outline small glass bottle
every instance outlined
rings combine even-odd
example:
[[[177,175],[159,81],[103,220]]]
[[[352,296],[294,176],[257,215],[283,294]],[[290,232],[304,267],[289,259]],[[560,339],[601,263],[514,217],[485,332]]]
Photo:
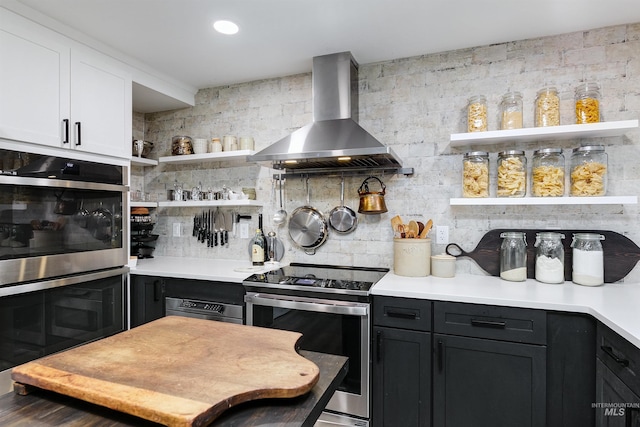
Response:
[[[526,193],[527,163],[524,151],[518,150],[509,150],[498,153],[497,183],[497,197],[524,197]]]
[[[563,234],[555,232],[542,232],[536,234],[536,241],[534,245],[536,247],[535,270],[535,279],[540,282],[554,284],[563,283],[565,279],[564,270],[564,247],[562,241],[565,237]]]
[[[489,197],[489,153],[481,151],[467,152],[463,157],[462,180],[462,195],[466,198],[476,198]]]
[[[603,249],[600,241],[604,240],[604,236],[596,233],[577,233],[573,235],[572,248],[572,255],[573,259],[572,270],[572,281],[577,284],[587,286],[598,286],[604,284],[604,268]]]
[[[522,96],[520,92],[510,92],[503,95],[500,105],[500,129],[504,130],[511,129],[518,129],[523,127],[523,115]]]
[[[571,169],[570,180],[571,184],[570,191],[570,196],[602,196],[606,195],[607,189],[607,179],[608,159],[603,145],[595,145],[593,146],[584,146],[574,149],[571,158]]]
[[[488,129],[487,112],[487,107],[486,98],[481,95],[480,95],[469,98],[467,108],[467,131],[470,132],[486,131]]]
[[[564,195],[565,179],[565,161],[562,149],[558,148],[545,148],[534,151],[532,162],[531,177],[531,195],[535,197],[558,197]]]
[[[549,87],[538,90],[535,105],[535,118],[534,122],[536,127],[552,126],[556,126],[560,125],[560,101],[555,87]]]
[[[504,280],[513,281],[525,281],[527,277],[527,264],[526,237],[524,232],[509,231],[501,233],[500,237],[504,239],[501,245],[500,254],[500,278]]]
[[[594,83],[583,83],[575,88],[575,106],[576,124],[583,124],[600,122],[600,107],[599,103],[600,97],[598,84]]]

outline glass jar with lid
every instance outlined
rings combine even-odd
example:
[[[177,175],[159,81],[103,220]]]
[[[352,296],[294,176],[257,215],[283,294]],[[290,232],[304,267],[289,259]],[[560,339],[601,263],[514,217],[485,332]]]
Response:
[[[500,105],[500,129],[504,130],[511,129],[518,129],[523,127],[522,96],[520,92],[510,92],[503,95]]]
[[[576,124],[596,123],[600,121],[600,96],[598,83],[583,83],[575,88],[575,106]]]
[[[571,157],[570,176],[571,185],[570,190],[570,196],[602,196],[606,195],[607,189],[607,176],[608,162],[604,147],[601,145],[595,145],[591,146],[582,146],[574,149]]]
[[[535,118],[534,122],[536,127],[552,126],[556,126],[560,125],[560,100],[555,87],[547,87],[538,91],[535,103]]]
[[[489,197],[489,153],[482,151],[467,152],[463,157],[462,180],[462,193],[463,197],[472,198],[476,198]]]
[[[531,179],[531,195],[535,197],[558,197],[564,195],[565,179],[565,161],[562,149],[558,148],[544,148],[535,151],[532,158]]]
[[[497,183],[497,197],[524,197],[526,193],[527,162],[524,151],[518,150],[509,150],[498,153]]]
[[[481,95],[480,95],[469,98],[467,108],[467,131],[470,132],[486,131],[488,128],[487,107],[486,98]]]
[[[536,241],[534,245],[536,247],[535,270],[535,279],[540,282],[554,284],[563,283],[565,279],[564,268],[564,247],[562,241],[565,237],[563,234],[555,232],[541,232],[536,234]]]
[[[513,281],[525,281],[527,277],[527,264],[526,237],[524,232],[512,231],[500,233],[500,236],[503,239],[500,250],[500,278],[504,280]]]
[[[577,284],[587,286],[598,286],[604,284],[604,268],[603,249],[600,241],[604,240],[604,236],[596,233],[574,233],[571,247],[573,260],[572,269],[572,281]]]

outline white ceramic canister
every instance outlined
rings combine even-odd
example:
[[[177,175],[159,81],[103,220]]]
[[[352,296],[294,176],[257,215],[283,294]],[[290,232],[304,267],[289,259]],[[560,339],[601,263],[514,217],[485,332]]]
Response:
[[[431,239],[407,238],[394,238],[394,273],[401,276],[417,277],[428,276],[430,273]]]
[[[455,275],[456,257],[446,254],[440,254],[438,255],[431,256],[431,273],[434,277],[449,278],[453,278]]]
[[[211,139],[209,146],[209,152],[215,153],[216,152],[222,152],[223,150],[222,144],[220,140],[220,138],[215,137]]]
[[[254,139],[248,136],[244,136],[239,138],[239,149],[242,150],[254,150]]]
[[[207,140],[203,138],[195,138],[193,141],[193,148],[194,154],[202,154],[207,153]]]
[[[238,149],[237,142],[237,138],[234,136],[229,135],[225,135],[222,140],[223,148],[224,151],[234,151]]]

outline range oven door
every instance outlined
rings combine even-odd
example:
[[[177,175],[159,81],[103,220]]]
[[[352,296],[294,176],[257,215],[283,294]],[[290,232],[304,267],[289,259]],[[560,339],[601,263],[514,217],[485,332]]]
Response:
[[[299,349],[345,356],[349,358],[349,365],[346,377],[326,407],[327,410],[369,419],[369,369],[370,305],[366,303],[330,300],[304,297],[279,295],[264,293],[247,292],[245,299],[247,324],[251,325],[299,332],[303,334],[298,344]]]
[[[126,327],[126,282],[128,267],[119,267],[107,270],[43,281],[11,286],[0,287],[0,394],[11,390],[10,372],[13,367],[62,350],[123,331]]]

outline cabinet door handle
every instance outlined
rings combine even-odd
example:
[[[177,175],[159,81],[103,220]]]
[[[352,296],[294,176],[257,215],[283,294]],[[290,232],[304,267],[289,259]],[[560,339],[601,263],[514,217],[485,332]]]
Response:
[[[390,310],[386,312],[386,316],[390,317],[406,319],[417,319],[417,313],[415,312],[395,311]]]
[[[77,133],[77,137],[76,146],[80,146],[81,144],[81,122],[75,122]]]
[[[624,367],[626,367],[629,365],[629,361],[626,359],[621,358],[614,354],[613,350],[611,346],[601,346],[601,349],[608,355],[612,358],[614,359],[614,361]]]
[[[503,329],[507,326],[505,321],[492,321],[475,319],[471,319],[471,325],[474,326],[480,327],[491,328]]]
[[[68,144],[69,142],[69,119],[63,119],[64,127],[64,137],[62,143],[64,144]]]
[[[443,355],[444,349],[444,344],[442,340],[439,340],[438,343],[437,347],[438,371],[442,373],[443,367],[443,361],[444,353]]]
[[[382,359],[382,331],[377,331],[376,338],[376,359],[378,363],[380,363]]]

